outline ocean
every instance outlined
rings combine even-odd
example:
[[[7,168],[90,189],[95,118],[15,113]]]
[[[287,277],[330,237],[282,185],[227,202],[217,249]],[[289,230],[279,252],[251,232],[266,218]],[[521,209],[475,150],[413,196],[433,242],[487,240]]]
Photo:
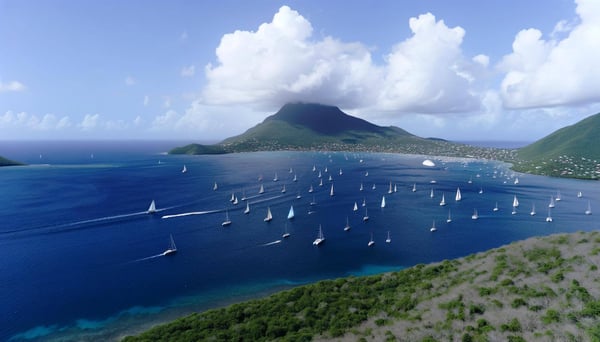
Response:
[[[465,256],[533,236],[599,229],[593,215],[584,215],[589,200],[593,211],[600,202],[599,182],[534,176],[512,172],[507,164],[495,161],[395,154],[327,152],[264,152],[206,156],[167,155],[163,153],[180,142],[132,142],[2,142],[0,154],[30,164],[26,166],[0,168],[0,311],[0,340],[24,341],[47,340],[113,340],[189,313],[271,293],[278,290],[323,279],[398,270],[418,264]],[[164,257],[171,236],[176,241],[177,253]],[[321,246],[312,245],[321,226],[326,240]],[[561,199],[549,213],[548,202],[560,193]],[[154,199],[158,211],[152,215],[145,212]],[[268,208],[274,213],[272,222],[263,222]],[[520,204],[513,215],[512,202],[516,195]],[[461,189],[462,201],[454,201],[457,188]],[[423,166],[424,159],[432,159],[434,167]],[[221,226],[227,214],[232,225]],[[286,219],[293,205],[295,218]],[[232,195],[238,198],[238,205],[230,202]],[[439,206],[443,194],[448,205]],[[242,213],[249,201],[250,214]],[[529,215],[534,204],[538,215]],[[343,231],[348,219],[351,230]],[[476,209],[480,218],[470,218]],[[366,246],[373,235],[374,246]],[[436,232],[429,232],[435,220]],[[545,222],[550,213],[554,222]],[[261,184],[266,192],[258,194]],[[285,230],[292,235],[283,239]],[[359,211],[352,211],[355,201]],[[453,221],[446,222],[449,212]]]

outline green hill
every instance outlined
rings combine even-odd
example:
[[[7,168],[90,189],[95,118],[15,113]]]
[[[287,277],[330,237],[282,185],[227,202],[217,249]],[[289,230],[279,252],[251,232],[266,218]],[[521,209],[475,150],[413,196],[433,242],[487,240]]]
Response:
[[[600,144],[598,144],[598,135],[600,131],[600,113],[591,116],[573,125],[562,128],[539,140],[518,150],[517,154],[522,163],[515,165],[516,170],[554,176],[562,176],[580,178],[597,178],[598,173],[597,162],[600,158]]]
[[[365,277],[353,277],[324,281],[291,289],[263,298],[191,315],[152,329],[136,337],[127,337],[123,341],[308,341],[314,339],[385,341],[600,341],[600,291],[598,287],[598,266],[600,262],[600,232],[585,233],[581,232],[530,239],[499,248],[458,259],[426,265],[418,265],[401,271]]]
[[[209,154],[260,151],[291,150],[319,150],[342,151],[385,152],[462,156],[466,155],[497,159],[506,159],[510,151],[497,151],[496,149],[480,148],[450,142],[440,139],[418,137],[398,127],[382,127],[343,113],[338,107],[304,103],[285,104],[278,112],[268,117],[261,123],[249,129],[241,135],[228,138],[215,145],[192,144],[171,150],[170,154]],[[504,153],[504,156],[499,156],[498,153]]]
[[[1,156],[0,157],[0,167],[3,166],[9,166],[22,165],[22,163],[16,162],[5,158]]]

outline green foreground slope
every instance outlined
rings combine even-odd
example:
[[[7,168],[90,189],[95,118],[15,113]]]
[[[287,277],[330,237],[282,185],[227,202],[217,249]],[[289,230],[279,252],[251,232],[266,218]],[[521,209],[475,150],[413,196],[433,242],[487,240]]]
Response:
[[[472,341],[581,341],[585,340],[600,341],[600,294],[598,266],[600,262],[600,232],[557,235],[530,239],[459,259],[426,265],[418,265],[401,271],[365,277],[353,277],[323,281],[281,292],[268,297],[191,315],[152,329],[136,337],[126,337],[124,341],[198,341],[202,340],[227,341],[270,341],[274,340],[299,341],[338,339],[381,341],[447,341],[451,340]]]

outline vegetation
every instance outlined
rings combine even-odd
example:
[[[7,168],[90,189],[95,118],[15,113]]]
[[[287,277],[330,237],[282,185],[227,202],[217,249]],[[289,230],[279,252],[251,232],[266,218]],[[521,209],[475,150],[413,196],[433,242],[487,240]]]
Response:
[[[0,167],[3,166],[9,166],[22,165],[21,163],[10,160],[0,156]]]
[[[124,341],[196,341],[200,340],[227,341],[251,340],[256,341],[300,341],[338,339],[369,341],[487,341],[497,340],[510,341],[585,340],[600,341],[600,290],[597,285],[598,275],[590,267],[600,265],[600,255],[591,253],[600,239],[600,232],[566,234],[530,239],[500,248],[454,260],[425,265],[419,265],[397,272],[364,277],[353,277],[323,281],[295,288],[263,298],[191,315],[152,329],[138,336],[127,336]],[[554,276],[562,273],[560,280]]]

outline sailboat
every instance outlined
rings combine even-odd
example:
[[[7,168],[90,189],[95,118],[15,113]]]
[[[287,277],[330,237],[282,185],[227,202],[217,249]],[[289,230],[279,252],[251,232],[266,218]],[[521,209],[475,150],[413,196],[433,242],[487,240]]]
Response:
[[[292,219],[293,219],[295,215],[294,216],[294,211],[293,206],[291,206],[288,214],[287,218],[291,220]]]
[[[581,191],[580,190],[577,194],[577,197],[580,198],[583,196]]]
[[[245,194],[245,190],[242,191],[242,196],[241,200],[244,201],[248,200],[247,199]]]
[[[364,189],[362,181],[360,185],[359,191],[363,191]]]
[[[228,226],[232,223],[229,217],[228,212],[227,210],[226,212],[225,221],[222,222],[222,225],[223,227]]]
[[[286,191],[285,183],[282,188],[281,193],[285,193]]]
[[[216,191],[218,188],[218,186],[216,182],[215,182],[213,186],[213,191]]]
[[[385,196],[382,196],[381,204],[381,208],[385,208],[386,205]]]
[[[328,167],[325,167],[324,172],[327,173],[328,171]]]
[[[293,182],[297,182],[297,176],[295,173],[293,180]]]
[[[232,192],[231,196],[230,201],[231,202],[233,203],[235,199],[235,194]]]
[[[315,196],[313,194],[313,198],[311,202],[310,203],[311,206],[313,206],[317,204],[315,200]]]
[[[351,227],[349,224],[349,220],[347,216],[346,225],[344,228],[344,231],[348,231],[352,228]]]
[[[293,168],[290,167],[289,172],[290,174],[293,173]]]
[[[514,195],[513,204],[512,203],[513,209],[511,213],[511,214],[515,215],[517,213],[516,209],[519,205],[519,202],[516,195]]]
[[[318,178],[322,178],[322,174],[320,170],[319,169]]]
[[[161,254],[164,256],[174,254],[177,252],[177,249],[173,238],[171,233],[168,248]]]
[[[373,234],[371,231],[371,237],[368,243],[368,247],[370,247],[374,245],[375,243],[373,239]]]
[[[316,165],[313,165],[312,171],[315,172],[316,170]]]
[[[555,206],[554,196],[553,198],[551,195],[551,198],[550,202],[548,206],[550,208],[554,208]]]
[[[182,171],[180,172],[185,173],[187,172],[187,169],[185,165],[184,164]]]
[[[319,232],[317,238],[313,241],[313,245],[318,246],[324,242],[325,240],[325,238],[323,234],[321,225],[319,225]]]
[[[585,210],[585,215],[590,215],[592,214],[590,201],[588,201],[588,205],[586,211]]]
[[[477,220],[478,218],[478,214],[477,209],[474,209],[474,212],[471,218],[474,220]]]
[[[397,184],[394,184],[394,192],[397,192]]]
[[[366,200],[367,199],[363,198],[362,207],[366,207]]]
[[[369,219],[367,208],[365,206],[365,214],[363,218],[363,221],[368,221]]]
[[[548,211],[548,216],[546,218],[546,222],[553,222],[553,219],[551,215],[551,208],[549,208]]]
[[[148,214],[152,214],[156,212],[157,211],[156,209],[155,202],[153,199],[147,211]]]
[[[462,197],[461,195],[460,188],[457,188],[457,190],[455,198],[456,201],[461,201]]]
[[[330,191],[330,196],[334,196],[334,188],[332,183]]]
[[[483,190],[480,186],[479,194],[483,194]]]
[[[439,205],[441,206],[445,206],[446,205],[445,198],[445,193],[444,195],[443,193],[442,198]]]
[[[354,204],[353,211],[358,211],[358,206],[356,201]]]
[[[499,210],[498,206],[498,202],[496,202],[496,204],[494,208],[493,207],[493,211],[495,211],[495,212]]]
[[[517,178],[519,177],[515,178],[514,184],[516,185],[519,184],[519,179]]]
[[[319,186],[323,186],[323,181],[321,178],[320,181]]]
[[[388,194],[394,193],[393,192],[392,184],[390,181],[389,185]]]
[[[448,212],[448,217],[446,221],[448,223],[452,222],[451,213],[450,209]]]
[[[235,195],[234,200],[232,203],[235,205],[237,205],[239,202],[237,196],[236,197]]]
[[[390,231],[387,232],[387,237],[385,241],[387,242],[385,243],[391,243]]]
[[[532,204],[532,209],[530,213],[531,216],[535,216],[536,214],[535,203]]]
[[[287,224],[285,224],[284,231],[283,235],[282,233],[282,238],[287,238],[291,235],[290,234],[287,230]]]
[[[369,176],[369,172],[367,170],[365,173],[365,177],[368,177]]]
[[[373,184],[372,186],[372,190],[375,190],[376,188],[376,184]]]
[[[433,220],[433,223],[431,229],[430,227],[430,232],[434,232],[438,230],[437,229],[435,226],[435,220]]]
[[[264,222],[270,222],[272,219],[272,214],[270,208],[271,207],[268,207],[267,212],[267,214],[265,218],[264,217]]]
[[[559,190],[558,189],[557,194],[555,198],[556,201],[561,201],[561,194]]]
[[[275,182],[279,181],[278,180],[278,176],[276,172],[273,180]]]
[[[249,202],[245,202],[247,203],[246,207],[244,211],[244,214],[249,214],[250,212]]]
[[[265,192],[264,187],[261,183],[261,185],[259,190],[259,194],[263,194]]]
[[[331,175],[331,173],[328,178],[329,183],[330,182],[334,180],[333,179]]]
[[[339,174],[340,176],[343,175],[343,172],[341,168],[339,170]]]
[[[434,198],[434,192],[433,187],[430,192],[430,198]]]
[[[314,190],[312,184],[311,185],[308,191],[310,193],[314,192]]]
[[[412,192],[416,192],[417,191],[416,187],[416,183],[413,184]]]

